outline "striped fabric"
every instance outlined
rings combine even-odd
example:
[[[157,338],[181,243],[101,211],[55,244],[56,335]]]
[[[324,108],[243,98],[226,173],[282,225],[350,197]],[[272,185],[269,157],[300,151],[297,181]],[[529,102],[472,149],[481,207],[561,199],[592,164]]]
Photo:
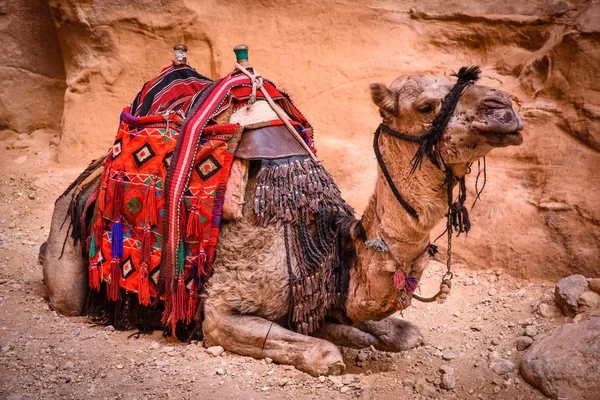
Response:
[[[168,110],[176,112],[181,110],[186,114],[198,93],[212,82],[210,79],[197,73],[193,68],[185,64],[173,64],[163,69],[155,78],[145,83],[143,87],[134,100],[131,106],[131,114],[137,117],[150,115],[164,112]]]

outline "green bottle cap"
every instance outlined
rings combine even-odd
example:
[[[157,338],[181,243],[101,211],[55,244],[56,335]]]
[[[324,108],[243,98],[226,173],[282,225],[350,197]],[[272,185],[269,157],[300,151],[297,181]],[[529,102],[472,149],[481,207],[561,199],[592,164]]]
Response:
[[[248,47],[249,46],[241,44],[243,45],[239,45],[235,46],[233,50],[236,55],[237,62],[240,63],[246,61],[248,61]]]

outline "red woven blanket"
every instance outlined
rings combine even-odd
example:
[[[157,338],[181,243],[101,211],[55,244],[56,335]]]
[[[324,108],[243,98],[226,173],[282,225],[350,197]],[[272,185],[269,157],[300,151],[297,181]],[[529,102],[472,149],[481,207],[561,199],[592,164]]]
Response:
[[[89,200],[96,201],[89,230],[83,238],[88,250],[90,288],[99,291],[105,284],[109,301],[115,302],[121,300],[124,293],[136,293],[140,305],[149,307],[154,297],[159,296],[164,302],[163,324],[174,332],[178,322],[191,323],[198,306],[199,293],[211,273],[221,224],[221,216],[227,182],[237,146],[243,133],[243,127],[237,124],[216,124],[213,118],[230,107],[242,107],[248,100],[252,91],[250,79],[241,74],[230,74],[218,82],[198,84],[199,92],[190,96],[181,110],[190,114],[184,122],[181,114],[167,113],[137,117],[130,114],[130,106],[124,109],[115,141],[104,164],[104,169],[99,186]],[[273,84],[266,82],[264,88],[295,122],[308,145],[313,146],[309,124],[284,93],[277,90]],[[144,101],[151,93],[146,86],[134,103],[140,112],[140,104],[157,105],[156,101]],[[161,92],[160,97],[175,99],[180,95],[181,86],[169,97],[168,90]],[[150,87],[158,87],[159,75]],[[196,104],[192,110],[187,109],[192,103]]]

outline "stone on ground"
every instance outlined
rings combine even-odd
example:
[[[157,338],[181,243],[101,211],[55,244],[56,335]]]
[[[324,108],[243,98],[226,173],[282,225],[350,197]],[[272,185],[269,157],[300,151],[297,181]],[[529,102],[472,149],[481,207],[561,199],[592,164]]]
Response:
[[[588,289],[588,283],[586,279],[583,275],[572,275],[562,279],[556,284],[555,291],[555,300],[557,304],[561,309],[565,315],[572,317],[579,313],[578,300],[581,295]]]
[[[224,348],[221,346],[214,346],[207,348],[207,352],[211,355],[215,357],[219,356],[220,355],[224,352]]]
[[[456,384],[456,377],[453,375],[448,374],[444,374],[443,376],[442,374],[441,385],[440,383],[441,388],[448,390],[451,390],[455,388]]]
[[[600,278],[594,278],[589,280],[589,288],[593,291],[597,293],[600,293]]]
[[[517,338],[516,345],[518,351],[523,351],[527,349],[533,342],[532,338],[528,336],[522,336]]]
[[[588,290],[583,293],[578,299],[578,305],[580,309],[583,307],[595,308],[596,307],[600,304],[600,295],[597,293]]]
[[[600,317],[596,316],[587,321],[577,324],[568,324],[557,328],[552,334],[534,343],[520,361],[519,369],[525,380],[542,391],[546,395],[552,398],[587,399],[597,399],[600,392],[600,342]]]

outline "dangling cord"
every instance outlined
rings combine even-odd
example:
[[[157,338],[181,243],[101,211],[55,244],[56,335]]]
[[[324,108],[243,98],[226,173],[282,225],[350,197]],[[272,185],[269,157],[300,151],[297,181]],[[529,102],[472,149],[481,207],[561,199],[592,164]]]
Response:
[[[486,159],[487,158],[483,157],[483,184],[480,190],[478,190],[478,182],[482,171],[480,167],[480,159],[478,159],[478,173],[477,175],[475,184],[476,196],[475,200],[473,201],[472,208],[474,207],[476,203],[479,199],[486,185],[487,178],[486,163]]]

